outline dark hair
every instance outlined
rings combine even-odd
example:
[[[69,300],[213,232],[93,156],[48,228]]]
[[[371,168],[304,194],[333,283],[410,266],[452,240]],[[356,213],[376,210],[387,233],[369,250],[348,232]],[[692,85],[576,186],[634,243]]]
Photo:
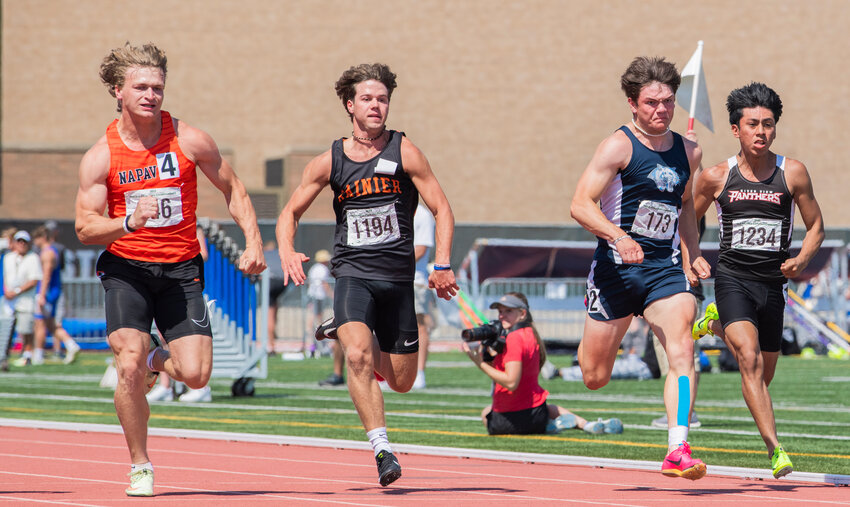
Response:
[[[636,102],[642,88],[653,82],[658,82],[669,86],[675,94],[681,82],[681,78],[674,63],[668,62],[662,57],[647,57],[641,56],[634,59],[621,77],[621,87],[627,97]]]
[[[533,318],[530,309],[526,311],[526,317],[523,321],[530,324],[535,338],[538,344],[540,353],[540,367],[542,368],[546,361],[547,354],[544,341],[539,334],[534,324]],[[522,301],[528,309],[529,307],[527,298],[522,292],[507,292],[506,295],[511,295],[516,297]]]
[[[743,109],[758,107],[763,107],[771,110],[777,123],[782,113],[782,101],[775,91],[762,83],[757,82],[753,82],[748,85],[734,90],[730,93],[727,99],[726,105],[729,116],[730,125],[737,125],[740,121],[743,115]]]
[[[348,113],[347,102],[354,99],[356,91],[355,89],[356,85],[362,82],[370,80],[375,80],[384,84],[388,92],[388,98],[391,98],[392,93],[396,86],[396,76],[387,65],[379,63],[372,64],[361,64],[357,66],[352,66],[342,74],[335,84],[335,89],[336,93],[341,100],[344,108],[351,118],[352,114]]]

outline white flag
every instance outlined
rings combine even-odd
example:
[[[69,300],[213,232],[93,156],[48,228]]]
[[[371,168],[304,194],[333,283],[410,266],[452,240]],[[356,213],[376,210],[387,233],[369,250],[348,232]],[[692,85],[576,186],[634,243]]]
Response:
[[[705,126],[709,131],[713,132],[713,124],[706,83],[702,65],[702,59],[703,41],[699,41],[697,49],[684,68],[681,75],[681,83],[675,97],[680,106],[688,110],[690,118],[694,118]]]

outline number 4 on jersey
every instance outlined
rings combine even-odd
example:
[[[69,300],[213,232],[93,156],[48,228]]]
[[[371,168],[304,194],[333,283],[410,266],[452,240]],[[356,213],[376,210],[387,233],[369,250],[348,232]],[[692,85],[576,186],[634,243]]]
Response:
[[[160,180],[173,179],[178,178],[180,174],[178,161],[175,152],[168,152],[164,153],[156,154],[158,170],[160,176]]]

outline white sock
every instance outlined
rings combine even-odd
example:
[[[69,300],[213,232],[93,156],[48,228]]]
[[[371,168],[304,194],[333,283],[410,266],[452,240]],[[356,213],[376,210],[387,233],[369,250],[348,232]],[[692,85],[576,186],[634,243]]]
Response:
[[[675,448],[684,441],[687,441],[689,426],[674,426],[668,429],[668,448]]]
[[[379,427],[367,432],[367,438],[369,438],[371,444],[376,457],[381,451],[393,452],[389,444],[386,427]]]
[[[151,462],[147,462],[143,464],[131,464],[131,473],[133,473],[141,469],[147,469],[153,471],[153,467]]]
[[[37,361],[40,361],[44,359],[44,349],[40,348],[35,348],[34,350],[34,354],[33,359]]]

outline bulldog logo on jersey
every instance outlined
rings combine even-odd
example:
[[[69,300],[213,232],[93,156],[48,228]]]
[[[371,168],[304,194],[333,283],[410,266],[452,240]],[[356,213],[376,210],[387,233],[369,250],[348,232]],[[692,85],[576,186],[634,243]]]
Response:
[[[655,182],[656,185],[659,190],[669,192],[674,192],[676,186],[680,183],[680,178],[674,168],[657,164],[648,176],[648,178]]]

